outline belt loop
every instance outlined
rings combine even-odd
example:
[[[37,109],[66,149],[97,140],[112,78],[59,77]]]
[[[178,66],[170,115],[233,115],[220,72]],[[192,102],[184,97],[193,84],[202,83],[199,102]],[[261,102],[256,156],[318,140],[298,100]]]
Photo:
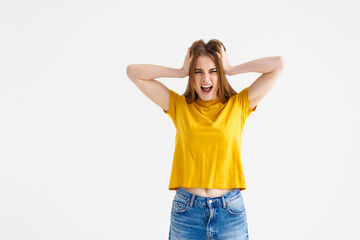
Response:
[[[189,203],[190,203],[190,207],[192,207],[194,203],[195,196],[196,195],[192,194],[191,199]]]
[[[226,208],[226,202],[224,196],[222,194],[221,199],[222,197],[223,208]]]

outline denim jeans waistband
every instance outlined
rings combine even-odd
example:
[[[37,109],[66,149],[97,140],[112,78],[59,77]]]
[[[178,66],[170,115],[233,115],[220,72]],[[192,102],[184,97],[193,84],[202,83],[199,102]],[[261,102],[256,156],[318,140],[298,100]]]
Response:
[[[217,197],[212,198],[208,197],[206,197],[194,194],[186,190],[181,187],[178,187],[174,198],[179,197],[189,202],[191,208],[194,204],[197,204],[203,206],[214,206],[219,205],[225,208],[227,203],[238,198],[242,198],[241,192],[239,188],[237,188],[229,192]]]

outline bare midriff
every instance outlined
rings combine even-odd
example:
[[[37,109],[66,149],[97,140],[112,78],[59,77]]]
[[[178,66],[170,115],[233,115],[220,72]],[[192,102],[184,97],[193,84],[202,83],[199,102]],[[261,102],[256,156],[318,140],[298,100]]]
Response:
[[[193,193],[193,194],[205,197],[209,197],[211,198],[218,197],[231,191],[237,188],[227,189],[220,189],[202,188],[191,188],[181,187],[184,189],[189,192]]]

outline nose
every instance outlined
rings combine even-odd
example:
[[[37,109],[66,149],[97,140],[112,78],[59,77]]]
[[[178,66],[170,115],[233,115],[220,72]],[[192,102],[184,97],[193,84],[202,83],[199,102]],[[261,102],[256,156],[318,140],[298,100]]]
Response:
[[[210,74],[206,72],[203,74],[203,78],[207,81],[210,80]]]

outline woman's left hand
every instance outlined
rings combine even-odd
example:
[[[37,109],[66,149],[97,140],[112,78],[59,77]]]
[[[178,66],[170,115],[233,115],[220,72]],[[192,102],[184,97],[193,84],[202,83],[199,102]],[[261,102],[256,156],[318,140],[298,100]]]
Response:
[[[223,47],[221,47],[222,61],[223,68],[225,72],[225,74],[230,75],[230,70],[232,67],[229,62],[228,56],[226,52]],[[218,53],[219,57],[221,56]]]

